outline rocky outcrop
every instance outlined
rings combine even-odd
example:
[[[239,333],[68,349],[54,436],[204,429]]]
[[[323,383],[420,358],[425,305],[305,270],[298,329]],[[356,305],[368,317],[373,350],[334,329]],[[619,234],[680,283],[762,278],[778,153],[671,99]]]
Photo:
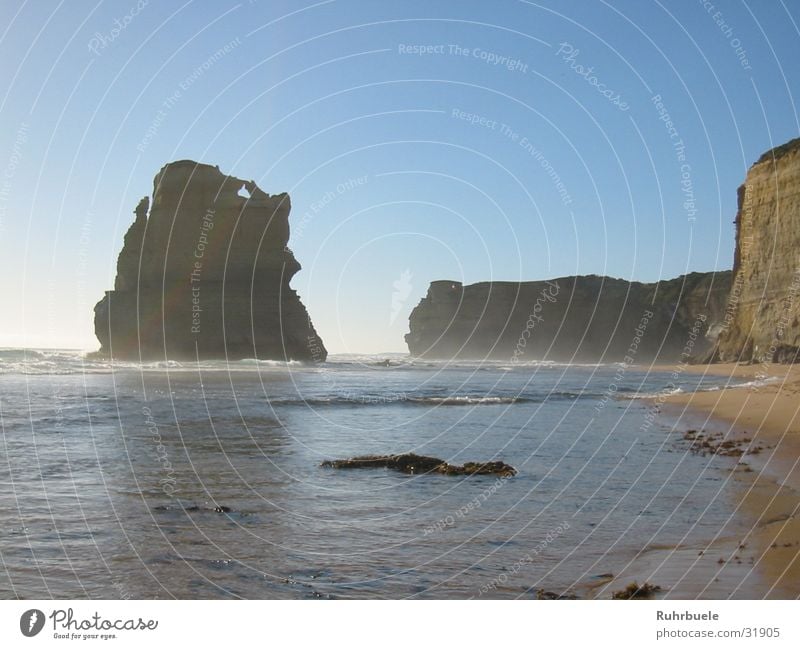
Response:
[[[430,285],[427,295],[411,313],[409,334],[405,338],[412,356],[430,358],[460,358],[505,360],[512,363],[539,360],[582,362],[684,362],[710,349],[723,319],[730,283],[730,271],[714,273],[692,273],[672,280],[649,284],[597,276],[574,276],[535,282],[488,282],[466,286],[454,281],[437,281]]]
[[[223,174],[217,167],[184,160],[165,165],[155,178],[152,205],[147,197],[139,203],[119,256],[115,285],[95,307],[95,332],[101,344],[100,353],[119,358],[142,359],[248,358],[323,361],[327,353],[295,291],[290,288],[290,279],[301,269],[288,245],[290,201],[288,194],[269,196],[253,183]]]
[[[502,461],[476,462],[468,462],[463,465],[456,465],[450,464],[438,458],[419,455],[412,453],[393,455],[369,455],[340,460],[326,460],[321,463],[322,467],[341,469],[387,468],[410,474],[419,474],[436,473],[446,475],[498,475],[504,477],[516,476],[517,470]]]
[[[734,260],[734,277],[730,298],[717,348],[709,360],[769,362],[797,362],[800,349],[800,138],[766,152],[749,170],[744,183],[738,190],[738,212],[736,218],[736,246]]]

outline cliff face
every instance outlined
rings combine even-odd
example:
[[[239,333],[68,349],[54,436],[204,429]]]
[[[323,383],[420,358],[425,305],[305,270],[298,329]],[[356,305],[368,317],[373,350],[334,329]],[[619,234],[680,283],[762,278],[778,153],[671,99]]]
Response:
[[[413,356],[432,358],[488,358],[519,362],[534,360],[641,363],[656,360],[669,363],[686,362],[689,358],[706,352],[712,345],[725,313],[731,273],[727,271],[718,273],[694,273],[656,284],[645,284],[598,276],[567,277],[538,282],[489,282],[465,286],[453,281],[432,282],[426,296],[412,312],[406,341]]]
[[[749,170],[744,183],[739,189],[739,207],[736,219],[737,232],[732,289],[718,348],[710,360],[731,361],[740,360],[762,362],[797,362],[800,345],[800,139],[795,139],[764,154]]]
[[[121,359],[239,358],[325,360],[327,353],[295,291],[290,288],[290,280],[300,267],[288,246],[290,201],[287,194],[269,196],[253,183],[222,174],[217,167],[181,160],[167,165],[155,176],[152,206],[145,197],[135,211],[135,220],[125,236],[123,248],[119,256],[114,288],[95,307],[95,332],[101,343],[101,352]]]

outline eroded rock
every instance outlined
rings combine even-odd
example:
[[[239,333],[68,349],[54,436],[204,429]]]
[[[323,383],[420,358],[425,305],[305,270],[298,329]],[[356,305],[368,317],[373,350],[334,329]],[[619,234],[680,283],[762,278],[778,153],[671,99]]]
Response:
[[[405,337],[411,356],[427,358],[462,358],[503,360],[511,363],[533,360],[642,363],[657,360],[668,363],[680,362],[707,352],[712,346],[724,314],[730,283],[730,271],[712,273],[692,273],[672,280],[649,284],[593,275],[564,277],[545,281],[519,282],[484,282],[466,286],[454,281],[437,281],[430,284],[427,295],[412,312],[409,319],[410,332]]]
[[[741,457],[745,455],[755,455],[770,447],[747,437],[726,439],[725,434],[721,432],[709,433],[692,429],[683,434],[682,439],[690,444],[688,449],[691,453],[703,456],[710,455],[726,457]]]
[[[734,261],[734,276],[722,334],[717,348],[709,360],[728,362],[732,361],[794,363],[800,361],[800,221],[800,137],[767,152],[749,169],[744,184],[738,189],[738,212],[736,218],[736,245]]]
[[[341,469],[382,468],[388,468],[411,474],[434,473],[449,475],[497,475],[509,477],[514,475],[518,472],[511,466],[500,461],[480,462],[469,462],[462,465],[452,465],[438,458],[409,453],[394,455],[374,455],[358,456],[350,459],[332,460],[323,461],[320,466]]]
[[[290,280],[301,268],[288,246],[290,201],[288,194],[268,195],[251,182],[223,174],[218,167],[187,161],[168,163],[154,178],[153,200],[142,199],[135,211],[136,217],[125,236],[118,262],[114,288],[95,307],[95,332],[100,341],[102,354],[125,359],[253,359],[325,361],[327,352],[296,292],[290,288]]]
[[[661,586],[652,584],[646,582],[640,586],[637,582],[634,581],[626,586],[623,590],[615,591],[612,595],[612,599],[642,599],[649,598],[662,591]]]

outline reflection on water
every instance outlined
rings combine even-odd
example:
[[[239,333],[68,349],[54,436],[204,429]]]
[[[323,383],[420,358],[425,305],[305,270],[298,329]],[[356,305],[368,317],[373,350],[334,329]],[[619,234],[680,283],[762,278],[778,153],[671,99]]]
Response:
[[[322,366],[248,363],[161,367],[88,363],[67,354],[5,360],[0,375],[3,438],[0,472],[4,496],[0,513],[0,597],[105,598],[528,597],[537,589],[580,589],[601,574],[616,571],[638,551],[654,544],[688,543],[720,533],[731,512],[724,468],[675,446],[666,418],[643,428],[648,402],[612,399],[598,407],[616,373],[613,366],[412,364],[398,357],[387,367],[367,358],[336,359]],[[412,451],[456,462],[502,459],[520,470],[516,478],[413,476],[382,470],[338,471],[319,467],[322,459],[364,454]],[[619,392],[658,392],[672,377],[627,370]],[[686,377],[686,388],[694,387],[700,377]]]

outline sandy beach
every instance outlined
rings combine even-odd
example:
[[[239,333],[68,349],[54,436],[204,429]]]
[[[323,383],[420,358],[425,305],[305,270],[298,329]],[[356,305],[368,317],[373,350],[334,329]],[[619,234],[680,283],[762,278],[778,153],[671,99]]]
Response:
[[[729,472],[728,484],[735,495],[736,517],[704,545],[647,548],[595,596],[606,596],[633,581],[662,585],[664,596],[672,599],[717,598],[757,599],[766,598],[796,599],[800,594],[800,367],[768,364],[754,365],[721,364],[665,367],[658,369],[730,378],[732,388],[676,394],[658,399],[661,416],[673,419],[676,438],[685,440],[687,453],[692,446],[711,462],[722,463]]]
[[[759,458],[761,477],[773,479],[776,483],[800,492],[800,366],[767,364],[750,365],[720,364],[708,366],[686,366],[685,371],[695,373],[729,377],[732,383],[745,385],[721,390],[672,395],[666,398],[667,413],[705,415],[708,422],[725,423],[729,426],[724,430],[726,437],[733,440],[748,438],[770,447],[771,452]]]

